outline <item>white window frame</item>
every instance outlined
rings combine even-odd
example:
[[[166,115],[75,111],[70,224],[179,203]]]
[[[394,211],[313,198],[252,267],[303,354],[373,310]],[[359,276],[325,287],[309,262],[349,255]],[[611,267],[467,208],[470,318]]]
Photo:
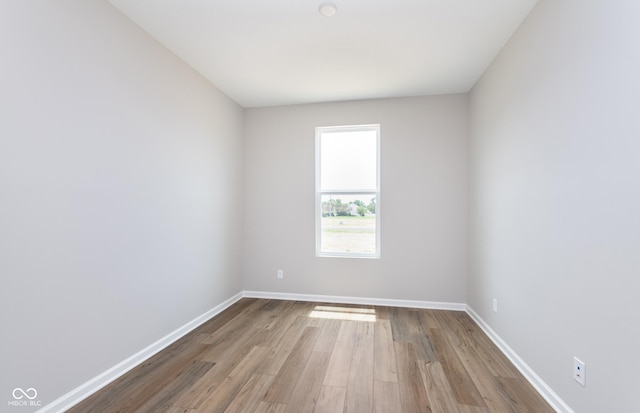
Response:
[[[316,127],[316,206],[315,210],[316,220],[316,257],[372,258],[377,259],[381,257],[381,230],[380,219],[381,215],[380,180],[380,124],[369,124],[367,125],[333,126],[327,127]],[[321,189],[321,137],[323,133],[340,132],[347,132],[350,131],[376,131],[376,188],[351,188],[347,190]],[[359,194],[374,194],[376,199],[376,248],[374,253],[350,252],[325,252],[321,251],[322,221],[322,195],[357,195]]]

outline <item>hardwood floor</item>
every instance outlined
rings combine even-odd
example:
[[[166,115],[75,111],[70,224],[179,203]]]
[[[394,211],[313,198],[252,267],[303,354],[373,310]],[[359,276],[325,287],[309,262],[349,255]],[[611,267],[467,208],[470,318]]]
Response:
[[[253,299],[245,298],[158,354],[68,411],[72,413],[91,412],[248,413],[357,412],[421,413],[554,412],[551,408],[467,315],[462,312]]]

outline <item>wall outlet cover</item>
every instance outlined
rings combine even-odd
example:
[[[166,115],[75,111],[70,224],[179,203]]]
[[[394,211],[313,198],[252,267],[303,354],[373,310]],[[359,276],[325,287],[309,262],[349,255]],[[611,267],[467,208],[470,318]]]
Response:
[[[573,378],[584,387],[586,387],[586,364],[576,357],[574,357],[573,362]]]

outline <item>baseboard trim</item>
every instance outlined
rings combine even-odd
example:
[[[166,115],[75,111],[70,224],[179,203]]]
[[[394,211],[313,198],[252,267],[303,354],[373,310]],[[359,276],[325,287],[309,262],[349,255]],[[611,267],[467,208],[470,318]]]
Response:
[[[574,410],[572,409],[547,385],[523,359],[519,357],[517,353],[512,349],[506,343],[471,307],[467,305],[465,310],[470,316],[501,351],[516,367],[536,390],[551,406],[555,410],[560,413],[574,413]]]
[[[142,350],[97,376],[83,384],[40,409],[36,413],[55,412],[62,412],[72,407],[150,358],[193,330],[223,311],[239,300],[243,297],[243,293],[241,292],[232,297],[170,333]]]
[[[461,303],[422,301],[358,297],[321,295],[297,294],[271,292],[249,291],[243,291],[243,296],[250,298],[259,298],[285,300],[304,301],[333,303],[348,304],[373,305],[383,306],[415,308],[462,311],[466,311],[466,304]]]

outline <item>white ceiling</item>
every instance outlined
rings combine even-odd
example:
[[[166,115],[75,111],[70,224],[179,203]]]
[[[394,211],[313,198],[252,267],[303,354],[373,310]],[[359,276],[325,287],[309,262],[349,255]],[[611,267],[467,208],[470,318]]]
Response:
[[[538,0],[335,0],[339,13],[329,18],[321,16],[317,10],[322,0],[108,0],[125,14],[243,107],[254,107],[319,102],[468,92]]]

